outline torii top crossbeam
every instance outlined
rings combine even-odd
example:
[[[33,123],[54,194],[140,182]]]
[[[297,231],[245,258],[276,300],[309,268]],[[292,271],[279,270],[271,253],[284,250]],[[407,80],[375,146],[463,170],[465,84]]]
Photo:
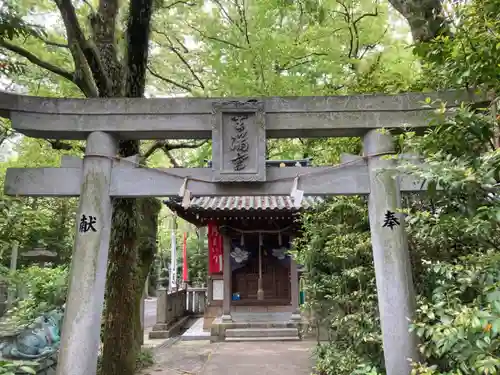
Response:
[[[86,139],[91,132],[98,131],[113,133],[120,139],[210,139],[212,134],[214,105],[243,105],[256,102],[256,98],[179,98],[157,99],[129,98],[66,99],[33,97],[0,92],[0,116],[11,118],[15,130],[30,137],[57,139]],[[430,113],[438,106],[434,101],[439,100],[446,102],[449,108],[457,107],[462,102],[482,102],[482,98],[466,91],[448,91],[437,93],[408,93],[397,95],[367,95],[311,97],[272,97],[258,100],[262,102],[266,125],[266,138],[272,138],[361,136],[372,128],[419,128],[428,126]],[[431,103],[424,107],[424,100],[431,98]]]

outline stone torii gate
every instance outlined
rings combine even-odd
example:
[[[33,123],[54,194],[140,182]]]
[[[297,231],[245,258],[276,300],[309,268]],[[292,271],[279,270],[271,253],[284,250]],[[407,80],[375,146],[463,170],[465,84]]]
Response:
[[[80,197],[69,289],[57,371],[57,375],[95,375],[99,345],[100,323],[103,305],[112,212],[111,198],[123,198],[184,196],[186,203],[191,195],[216,196],[239,195],[292,195],[297,206],[304,195],[369,195],[369,216],[387,375],[409,375],[411,370],[408,358],[417,359],[416,339],[407,328],[414,311],[414,292],[403,219],[398,212],[400,205],[400,192],[422,191],[422,183],[407,176],[394,177],[386,168],[392,168],[397,161],[382,156],[395,153],[390,134],[376,130],[380,128],[397,129],[427,127],[433,108],[421,106],[426,98],[447,102],[449,108],[457,107],[462,101],[472,99],[465,91],[427,94],[383,95],[249,99],[52,99],[0,93],[0,116],[11,118],[13,129],[30,137],[67,140],[87,140],[84,160],[65,159],[60,168],[8,169],[5,184],[5,194],[19,196]],[[346,136],[363,137],[364,156],[346,156],[348,162],[335,167],[265,168],[266,138],[321,137],[342,137]],[[209,139],[213,141],[213,168],[159,169],[140,168],[133,160],[116,159],[118,140],[145,139]],[[392,225],[387,225],[388,215],[393,217]]]

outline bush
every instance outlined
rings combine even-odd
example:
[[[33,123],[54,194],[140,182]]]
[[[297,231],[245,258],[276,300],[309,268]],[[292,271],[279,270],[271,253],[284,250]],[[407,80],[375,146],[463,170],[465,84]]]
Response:
[[[7,314],[8,321],[18,326],[30,324],[34,319],[47,312],[62,306],[66,299],[68,284],[68,267],[42,268],[36,266],[32,266],[17,272],[13,280],[20,292],[20,297],[16,304]]]
[[[427,274],[434,287],[430,298],[422,297],[417,312],[417,320],[411,327],[417,334],[421,341],[420,350],[426,359],[427,364],[420,364],[415,367],[414,374],[422,374],[445,375],[458,373],[463,374],[497,374],[500,369],[500,361],[498,354],[500,347],[500,253],[489,252],[488,254],[476,254],[459,259],[455,264],[438,263],[430,265]]]
[[[34,369],[34,363],[25,361],[9,361],[11,360],[0,359],[0,375],[13,375],[17,374],[21,371],[27,374],[36,374],[36,371]]]

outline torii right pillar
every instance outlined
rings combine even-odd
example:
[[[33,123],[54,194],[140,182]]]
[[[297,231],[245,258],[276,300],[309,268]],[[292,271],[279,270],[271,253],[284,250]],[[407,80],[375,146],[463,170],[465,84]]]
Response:
[[[364,156],[367,157],[370,183],[369,208],[369,216],[379,309],[383,341],[383,347],[386,370],[387,375],[409,375],[411,371],[411,360],[418,360],[417,342],[415,334],[409,332],[409,325],[414,316],[415,304],[415,296],[407,240],[404,225],[404,217],[398,212],[401,208],[401,197],[398,178],[394,178],[394,172],[386,170],[394,167],[396,161],[383,156],[394,154],[395,149],[392,137],[387,131],[380,129],[369,131],[364,138]]]

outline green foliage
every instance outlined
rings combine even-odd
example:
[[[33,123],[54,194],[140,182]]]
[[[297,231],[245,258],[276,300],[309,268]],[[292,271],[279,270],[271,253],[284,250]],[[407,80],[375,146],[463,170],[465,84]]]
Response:
[[[77,199],[9,197],[3,194],[3,185],[6,169],[11,168],[59,166],[63,154],[78,155],[78,151],[54,152],[46,141],[24,138],[14,145],[14,149],[19,155],[8,158],[6,162],[0,164],[0,212],[1,217],[0,224],[0,250],[4,252],[1,260],[7,266],[12,245],[17,242],[19,246],[19,252],[18,267],[28,264],[29,260],[24,258],[22,254],[36,247],[41,247],[58,254],[53,263],[60,264],[67,264],[72,253],[74,233],[74,221],[77,204]]]
[[[422,297],[417,312],[417,321],[411,327],[421,339],[420,350],[429,363],[434,365],[428,367],[421,365],[415,369],[414,374],[424,374],[432,367],[432,374],[496,374],[500,369],[500,360],[497,355],[500,345],[500,253],[491,251],[485,254],[481,253],[460,258],[455,264],[437,262],[429,266],[426,276],[433,288],[431,298]]]
[[[36,366],[34,363],[25,361],[13,361],[2,359],[0,362],[0,375],[15,375],[21,372],[28,374],[36,374],[34,367]]]
[[[500,22],[497,16],[500,11],[499,2],[492,0],[475,0],[471,2],[458,2],[454,10],[454,31],[453,36],[439,36],[428,43],[419,45],[415,48],[415,53],[423,57],[425,62],[424,67],[426,72],[425,77],[430,87],[442,89],[453,87],[482,87],[487,90],[491,89],[497,92],[500,72],[498,64],[498,56],[500,52]]]
[[[63,266],[52,268],[41,268],[37,266],[32,266],[17,272],[12,281],[16,284],[19,292],[19,300],[12,309],[7,313],[7,321],[17,327],[31,323],[34,319],[47,312],[61,306],[65,303],[68,284],[68,268]]]
[[[155,363],[154,356],[152,349],[146,348],[142,348],[138,355],[136,363],[136,371],[138,371],[142,370],[151,366]]]
[[[417,264],[416,280],[420,295],[416,322],[411,326],[422,340],[420,349],[425,359],[424,364],[416,365],[414,374],[496,374],[500,369],[500,360],[497,355],[499,346],[498,331],[500,326],[499,263],[500,233],[499,220],[500,202],[497,196],[499,150],[490,142],[497,124],[491,117],[462,108],[455,116],[429,132],[419,142],[414,139],[406,143],[411,149],[426,151],[427,168],[405,166],[401,168],[425,179],[430,183],[432,200],[424,208],[421,203],[410,209],[408,218],[411,250]],[[452,133],[456,135],[457,142],[448,142]],[[442,190],[434,190],[438,185]],[[438,144],[442,148],[437,151]]]
[[[365,198],[347,198],[334,198],[311,213],[303,215],[304,236],[296,242],[298,262],[306,266],[305,277],[305,288],[307,299],[305,308],[311,313],[315,326],[326,332],[331,345],[319,346],[316,351],[318,359],[316,366],[319,374],[351,374],[361,366],[381,365],[381,341],[377,312],[374,269],[372,265],[369,229]]]
[[[207,252],[208,246],[207,241],[203,238],[203,247],[200,241],[198,233],[195,235],[188,236],[187,247],[189,281],[195,285],[199,285],[206,284],[207,280],[208,270],[208,257]]]

